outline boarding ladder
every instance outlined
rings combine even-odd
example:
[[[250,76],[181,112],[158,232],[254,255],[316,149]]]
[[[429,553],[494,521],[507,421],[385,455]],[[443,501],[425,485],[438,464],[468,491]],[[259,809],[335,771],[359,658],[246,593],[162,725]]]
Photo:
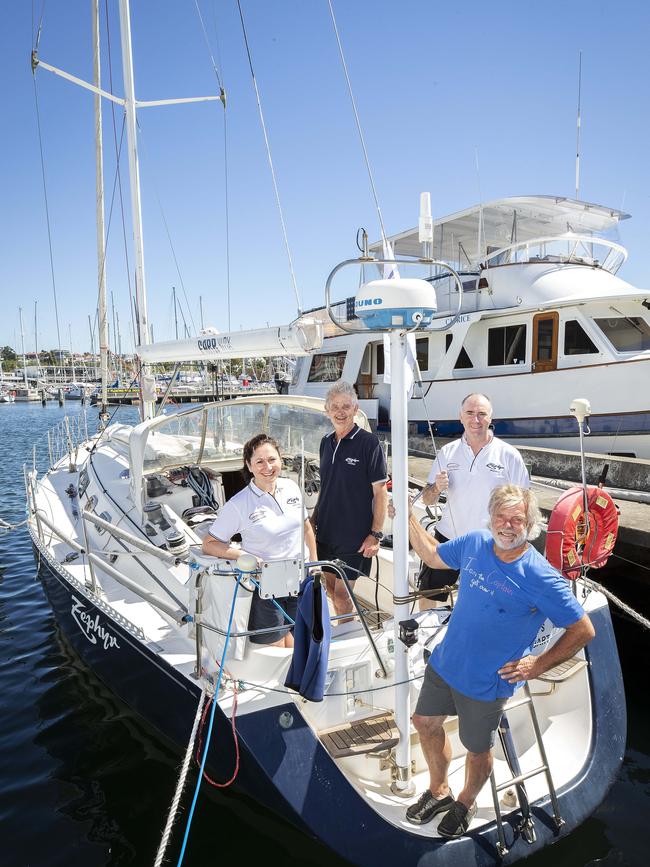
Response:
[[[545,773],[556,828],[559,830],[565,822],[560,813],[559,804],[546,753],[541,732],[528,682],[523,686],[524,696],[510,701],[506,706],[499,728],[499,736],[506,760],[513,777],[497,785],[493,770],[490,776],[493,801],[496,818],[498,840],[496,849],[501,859],[509,852],[506,842],[501,806],[499,802],[499,793],[513,786],[516,790],[522,815],[518,828],[525,840],[530,844],[535,842],[536,834],[525,785],[526,780]],[[524,773],[521,770],[506,712],[521,706],[527,706],[541,760],[540,765]],[[557,684],[568,679],[588,664],[584,659],[574,657],[548,671],[537,679],[551,684],[551,692]]]

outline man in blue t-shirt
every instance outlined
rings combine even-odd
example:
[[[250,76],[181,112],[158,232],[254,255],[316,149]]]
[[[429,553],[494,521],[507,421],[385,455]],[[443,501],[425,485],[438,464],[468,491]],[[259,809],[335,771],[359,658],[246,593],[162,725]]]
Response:
[[[444,837],[460,837],[466,832],[476,811],[475,799],[491,773],[493,742],[505,703],[522,682],[535,678],[577,653],[595,635],[591,621],[575,598],[567,581],[528,543],[539,534],[540,514],[534,493],[514,485],[502,485],[492,492],[488,506],[490,529],[475,531],[439,545],[411,513],[409,520],[410,542],[424,563],[436,569],[460,569],[459,593],[444,638],[431,655],[413,718],[430,772],[430,787],[407,811],[408,822],[421,825],[444,811],[437,831]],[[467,750],[465,784],[456,801],[449,788],[447,774],[452,755],[443,724],[448,715],[458,715],[459,738]],[[545,618],[566,631],[544,654],[531,656],[532,644]]]
[[[352,582],[362,573],[368,575],[372,557],[376,555],[382,538],[388,498],[386,486],[387,470],[384,452],[376,435],[360,428],[354,420],[358,407],[358,399],[351,384],[341,380],[328,389],[325,402],[325,410],[334,428],[333,432],[323,437],[320,446],[320,476],[321,484],[315,519],[318,556],[321,561],[339,559],[347,564],[346,577]],[[342,581],[332,572],[324,570],[328,594],[338,615],[346,614],[352,611],[352,602]]]

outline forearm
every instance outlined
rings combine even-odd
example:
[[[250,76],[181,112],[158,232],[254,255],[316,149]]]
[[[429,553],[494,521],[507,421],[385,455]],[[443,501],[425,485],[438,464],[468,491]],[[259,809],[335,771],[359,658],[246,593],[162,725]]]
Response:
[[[445,562],[441,559],[437,553],[438,543],[421,525],[415,514],[411,513],[409,517],[409,539],[415,552],[422,561],[427,565],[433,568],[445,569],[449,568]]]
[[[555,644],[545,652],[535,658],[534,669],[534,676],[538,676],[572,657],[588,643],[595,636],[595,631],[589,617],[585,614],[580,620],[568,627],[565,632]]]
[[[239,558],[243,552],[239,546],[219,540],[209,535],[204,538],[202,545],[202,550],[204,554],[215,557],[231,560],[235,560]]]
[[[388,501],[388,493],[385,483],[380,486],[375,486],[374,490],[373,505],[373,514],[371,531],[382,532],[385,523]]]

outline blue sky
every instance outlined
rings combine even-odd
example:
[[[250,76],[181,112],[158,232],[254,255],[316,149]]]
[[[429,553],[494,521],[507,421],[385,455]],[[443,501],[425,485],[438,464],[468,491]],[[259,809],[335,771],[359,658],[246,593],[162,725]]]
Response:
[[[642,288],[650,284],[645,251],[650,228],[648,85],[650,81],[650,5],[640,2],[502,2],[437,2],[421,0],[333,0],[387,231],[391,234],[416,225],[420,190],[431,191],[433,215],[444,215],[477,203],[480,195],[474,155],[478,149],[482,200],[529,194],[574,195],[578,51],[582,50],[581,199],[626,210],[633,218],[621,226],[620,239],[631,255],[619,275]],[[355,234],[362,225],[375,240],[380,233],[326,0],[241,0],[303,307],[320,305],[327,273],[341,260],[356,255]],[[205,323],[227,330],[224,182],[224,113],[218,102],[142,110],[139,115],[145,257],[149,314],[157,340],[173,338],[172,285],[184,302],[175,256],[196,325],[202,296]],[[235,0],[199,1],[211,45],[228,94],[227,117],[232,329],[288,322],[296,308]],[[0,281],[4,314],[0,322],[0,344],[19,345],[18,305],[24,308],[27,350],[34,347],[34,301],[38,302],[39,348],[54,348],[57,343],[30,57],[33,35],[31,3],[12,0],[4,5],[0,60],[4,112],[0,167]],[[69,324],[75,351],[89,348],[88,314],[95,315],[97,289],[92,95],[40,69],[37,78],[62,346],[69,346]],[[143,100],[215,93],[217,84],[193,0],[132,0],[136,95]],[[92,75],[90,0],[46,0],[40,58],[90,81]],[[116,206],[110,230],[107,277],[120,320],[123,349],[130,349],[128,287],[120,213]],[[104,106],[105,176],[108,215],[116,164],[110,107]],[[122,94],[116,0],[108,0],[115,93]],[[104,86],[108,87],[108,45],[103,36]],[[128,226],[128,188],[124,185]]]

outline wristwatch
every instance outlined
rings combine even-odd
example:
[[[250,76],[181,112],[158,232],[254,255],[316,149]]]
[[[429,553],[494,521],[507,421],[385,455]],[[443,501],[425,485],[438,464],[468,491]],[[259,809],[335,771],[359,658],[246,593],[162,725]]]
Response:
[[[380,541],[384,538],[384,536],[383,532],[371,530],[369,534],[370,535],[374,537],[376,539]]]

